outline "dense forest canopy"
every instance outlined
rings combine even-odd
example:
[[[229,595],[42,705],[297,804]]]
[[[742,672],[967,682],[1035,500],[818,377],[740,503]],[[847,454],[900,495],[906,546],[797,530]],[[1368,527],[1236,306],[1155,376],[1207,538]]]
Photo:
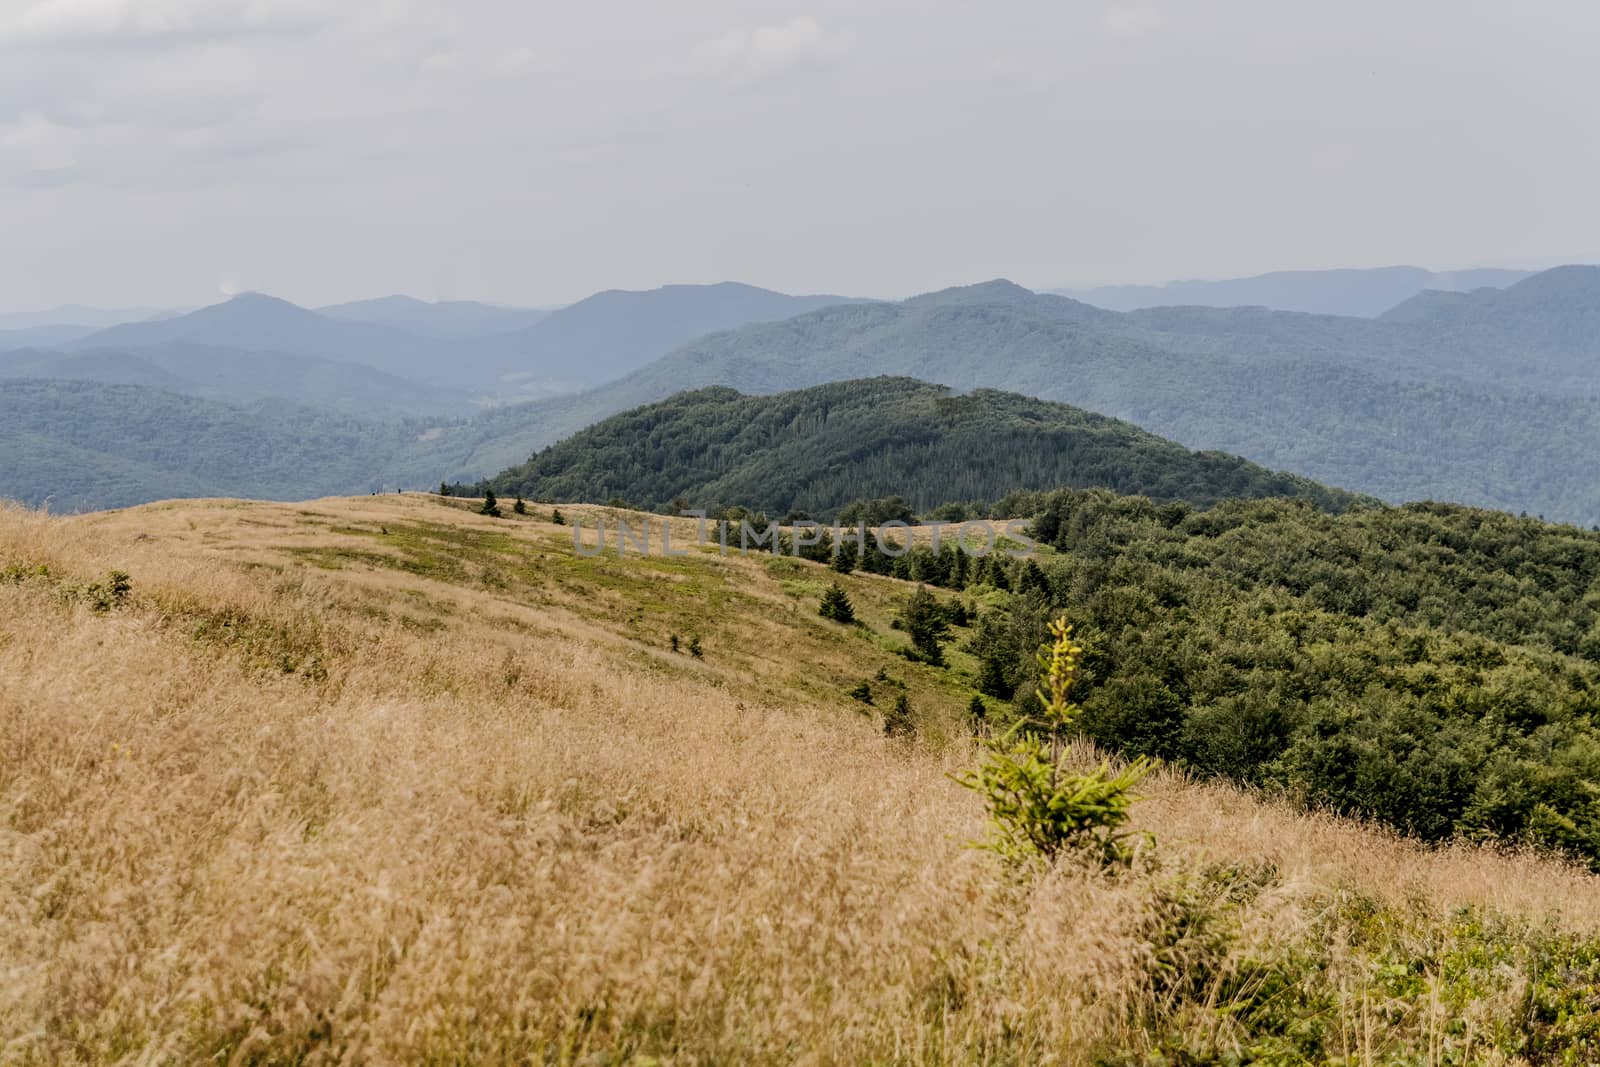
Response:
[[[1433,841],[1458,836],[1530,842],[1600,859],[1600,533],[1452,505],[1354,508],[1332,515],[1300,500],[1231,501],[1205,511],[1098,491],[1066,490],[1023,501],[1036,513],[1032,533],[1055,554],[1027,561],[961,560],[948,545],[938,557],[922,547],[887,568],[903,577],[957,590],[977,611],[964,645],[977,659],[975,684],[1021,717],[1031,714],[1033,658],[1049,619],[1064,613],[1076,623],[1089,656],[1083,684],[1084,730],[1117,751],[1163,757],[1196,771],[1282,790],[1312,805],[1369,817]]]
[[[960,396],[947,389],[903,377],[841,382],[773,396],[745,396],[729,388],[705,388],[611,417],[488,481],[495,493],[547,500],[597,502],[619,499],[655,510],[674,502],[715,510],[733,504],[778,515],[795,511],[828,518],[857,498],[903,496],[918,511],[952,500],[991,502],[1015,490],[1092,486],[1203,505],[1237,497],[1294,496],[1336,509],[1353,502],[1352,495],[1218,453],[1195,453],[1122,422],[1063,405],[987,389]]]

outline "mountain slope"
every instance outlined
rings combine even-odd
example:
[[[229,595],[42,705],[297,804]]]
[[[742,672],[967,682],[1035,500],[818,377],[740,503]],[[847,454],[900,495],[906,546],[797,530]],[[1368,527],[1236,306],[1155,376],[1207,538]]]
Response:
[[[1179,306],[1233,307],[1258,306],[1279,310],[1346,316],[1373,317],[1427,289],[1466,291],[1483,287],[1506,287],[1526,277],[1532,272],[1495,269],[1476,269],[1451,272],[1431,272],[1417,267],[1400,266],[1387,268],[1273,272],[1246,278],[1206,281],[1177,281],[1159,285],[1129,285],[1051,291],[1111,310],[1128,311],[1154,307]]]
[[[498,493],[544,499],[601,502],[618,497],[658,511],[679,498],[707,510],[735,504],[780,515],[794,508],[825,518],[853,499],[902,496],[920,511],[950,501],[993,501],[1014,490],[1096,487],[1207,506],[1234,497],[1293,496],[1340,508],[1353,500],[1346,494],[1217,453],[1196,454],[1123,423],[1074,408],[989,390],[958,397],[946,388],[900,377],[840,382],[791,393],[753,397],[722,387],[690,392],[612,417],[550,448],[488,482]]]
[[[1480,379],[1525,385],[1569,396],[1575,390],[1591,396],[1600,395],[1600,267],[1574,265],[1548,270],[1502,290],[1486,289],[1467,294],[1425,292],[1381,316],[1412,348],[1429,354],[1431,366]]]

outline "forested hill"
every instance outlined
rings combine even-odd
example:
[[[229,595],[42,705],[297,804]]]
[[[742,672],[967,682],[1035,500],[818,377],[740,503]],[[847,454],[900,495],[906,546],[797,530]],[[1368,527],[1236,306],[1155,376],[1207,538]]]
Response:
[[[746,396],[723,386],[691,391],[607,419],[489,480],[496,493],[562,501],[605,502],[616,498],[657,510],[676,500],[710,508],[737,505],[778,515],[795,509],[823,518],[855,499],[902,495],[918,511],[953,501],[993,501],[1013,490],[1096,487],[1207,506],[1228,498],[1299,497],[1338,510],[1355,498],[1300,477],[1272,472],[1231,455],[1213,452],[1197,453],[1116,420],[1072,407],[990,389],[959,396],[947,388],[910,379],[885,377],[833,383],[778,395]]]

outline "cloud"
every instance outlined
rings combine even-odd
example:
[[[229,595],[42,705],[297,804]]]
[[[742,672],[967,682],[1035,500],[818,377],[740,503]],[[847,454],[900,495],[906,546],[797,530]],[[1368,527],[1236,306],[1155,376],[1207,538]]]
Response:
[[[1127,36],[1135,36],[1155,32],[1165,28],[1167,23],[1165,17],[1158,12],[1149,8],[1117,5],[1108,9],[1103,17],[1103,24],[1111,33]]]
[[[809,16],[799,16],[786,23],[749,29],[735,29],[702,43],[694,49],[688,63],[688,73],[742,87],[768,82],[802,71],[826,69],[835,66],[849,49],[850,41],[845,34],[829,35]]]
[[[541,51],[526,47],[516,47],[507,49],[492,49],[479,52],[469,52],[460,48],[452,48],[422,57],[417,67],[423,74],[436,75],[476,72],[495,79],[515,79],[534,75],[555,73],[565,69],[565,62],[562,56],[552,52]]]
[[[0,0],[0,45],[95,42],[99,43],[136,44],[196,38],[307,31],[321,23],[316,6],[307,0]]]

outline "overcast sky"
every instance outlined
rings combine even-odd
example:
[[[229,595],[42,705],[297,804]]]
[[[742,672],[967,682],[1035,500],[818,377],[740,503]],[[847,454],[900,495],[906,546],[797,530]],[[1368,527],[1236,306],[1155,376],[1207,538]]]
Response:
[[[1247,274],[1271,269],[1392,264],[1536,266],[1600,256],[1600,4],[1590,0],[1154,0],[755,2],[576,0],[0,0],[0,310],[64,303],[194,305],[246,287],[312,304],[391,293],[534,304],[564,303],[601,288],[737,279],[788,291],[893,296],[1002,275],[1032,287]]]

